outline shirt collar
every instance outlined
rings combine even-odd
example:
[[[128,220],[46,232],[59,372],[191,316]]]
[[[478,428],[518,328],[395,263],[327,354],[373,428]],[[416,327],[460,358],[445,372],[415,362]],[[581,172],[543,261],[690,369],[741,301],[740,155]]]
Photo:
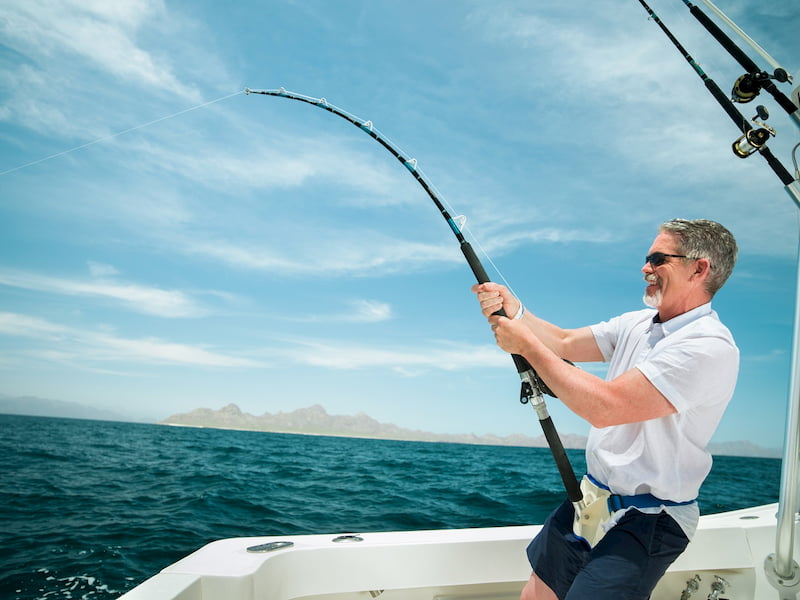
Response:
[[[712,311],[710,301],[682,314],[678,315],[667,321],[660,322],[658,313],[655,314],[648,329],[650,332],[656,324],[661,325],[663,332],[665,336],[702,317],[709,315]]]

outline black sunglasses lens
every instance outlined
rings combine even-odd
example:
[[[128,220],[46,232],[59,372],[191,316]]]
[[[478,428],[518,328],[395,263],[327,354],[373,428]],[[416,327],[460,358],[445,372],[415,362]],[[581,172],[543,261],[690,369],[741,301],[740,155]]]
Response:
[[[666,259],[666,255],[660,252],[656,252],[651,254],[646,257],[646,262],[650,263],[654,267],[660,266],[664,264]]]

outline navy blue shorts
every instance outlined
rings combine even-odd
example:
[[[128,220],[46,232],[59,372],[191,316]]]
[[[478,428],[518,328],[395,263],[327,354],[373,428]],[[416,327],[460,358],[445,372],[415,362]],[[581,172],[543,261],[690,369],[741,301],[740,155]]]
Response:
[[[570,502],[566,501],[548,517],[541,531],[528,546],[527,555],[533,570],[540,579],[552,589],[560,600],[646,600],[671,563],[684,551],[689,541],[682,529],[668,513],[649,514],[630,509],[593,549],[589,550],[586,544],[575,536],[572,529],[574,510]]]

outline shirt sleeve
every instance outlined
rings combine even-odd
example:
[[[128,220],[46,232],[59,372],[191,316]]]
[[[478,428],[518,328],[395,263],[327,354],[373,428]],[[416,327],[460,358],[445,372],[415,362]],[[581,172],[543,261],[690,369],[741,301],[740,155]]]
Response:
[[[590,326],[592,332],[603,357],[604,362],[608,362],[611,358],[614,352],[619,336],[621,321],[621,317],[615,317],[609,320],[601,322]]]
[[[602,322],[590,326],[596,342],[605,362],[609,362],[617,349],[620,342],[626,336],[628,331],[638,323],[644,320],[650,319],[657,312],[652,309],[644,309],[644,310],[625,313]]]
[[[667,344],[662,348],[656,348],[641,362],[635,365],[667,399],[680,414],[700,406],[708,406],[721,402],[727,402],[732,396],[738,374],[739,360],[739,352],[733,341],[722,336],[685,337]]]

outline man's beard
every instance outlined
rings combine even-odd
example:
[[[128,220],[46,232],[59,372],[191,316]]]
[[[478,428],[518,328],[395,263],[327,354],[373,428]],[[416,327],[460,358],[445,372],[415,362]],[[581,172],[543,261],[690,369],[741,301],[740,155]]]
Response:
[[[652,308],[657,309],[659,308],[662,301],[662,292],[660,288],[653,294],[648,294],[646,291],[643,296],[643,300],[644,304]]]

